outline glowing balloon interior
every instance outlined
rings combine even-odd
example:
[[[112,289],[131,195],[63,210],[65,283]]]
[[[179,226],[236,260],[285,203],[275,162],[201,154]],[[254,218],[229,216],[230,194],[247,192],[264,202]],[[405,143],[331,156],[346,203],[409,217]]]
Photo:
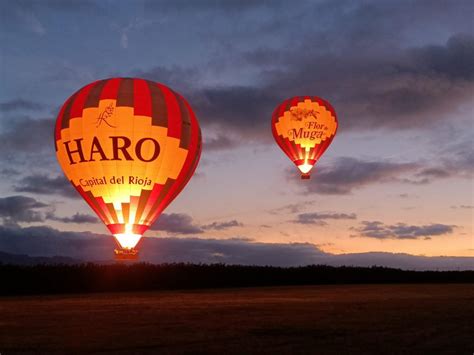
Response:
[[[58,160],[67,178],[114,235],[121,248],[115,251],[119,254],[136,254],[135,248],[144,232],[149,228],[167,206],[180,192],[191,178],[197,166],[201,150],[201,134],[198,122],[191,108],[184,98],[164,85],[142,79],[114,78],[94,82],[80,89],[65,102],[57,118],[55,132],[55,146]]]
[[[336,114],[332,106],[328,102],[316,97],[304,96],[302,97],[296,97],[286,100],[277,107],[272,117],[272,133],[278,145],[300,170],[302,179],[309,179],[311,170],[321,156],[331,143],[337,131],[338,123]]]

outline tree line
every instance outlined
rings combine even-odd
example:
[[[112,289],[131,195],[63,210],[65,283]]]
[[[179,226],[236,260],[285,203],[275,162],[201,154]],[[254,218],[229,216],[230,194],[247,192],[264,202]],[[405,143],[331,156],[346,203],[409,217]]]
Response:
[[[366,284],[389,283],[474,283],[474,271],[412,271],[383,267],[335,267],[323,265],[314,265],[298,267],[252,266],[217,264],[188,264],[184,263],[164,264],[131,263],[101,264],[86,263],[69,265],[65,264],[50,265],[46,264],[34,265],[18,265],[0,264],[0,295],[15,295],[108,292],[213,288],[307,285],[332,284]]]

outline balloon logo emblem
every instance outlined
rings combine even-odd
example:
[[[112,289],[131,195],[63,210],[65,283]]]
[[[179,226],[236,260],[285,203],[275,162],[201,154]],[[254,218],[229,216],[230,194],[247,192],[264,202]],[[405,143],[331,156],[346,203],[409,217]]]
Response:
[[[199,124],[190,106],[182,96],[162,84],[135,78],[113,78],[94,82],[80,89],[63,104],[56,121],[55,134],[55,147],[58,160],[67,178],[108,228],[117,241],[118,247],[115,251],[119,258],[134,258],[137,254],[137,245],[145,231],[155,222],[162,212],[182,190],[192,176],[197,166],[201,151],[201,134]]]

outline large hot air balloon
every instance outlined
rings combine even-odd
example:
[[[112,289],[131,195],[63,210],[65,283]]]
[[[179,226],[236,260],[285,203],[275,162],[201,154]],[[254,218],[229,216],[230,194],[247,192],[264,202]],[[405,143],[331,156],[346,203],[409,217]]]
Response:
[[[281,103],[274,112],[272,118],[272,129],[273,135],[278,145],[300,170],[302,179],[309,179],[311,170],[321,156],[331,143],[336,133],[338,125],[337,117],[334,109],[328,102],[318,97],[312,96],[301,96],[288,99]]]
[[[193,175],[199,160],[201,149],[201,134],[198,122],[190,106],[182,96],[162,84],[135,78],[114,78],[94,82],[80,89],[64,103],[57,118],[55,130],[55,146],[59,163],[68,179],[113,234],[119,246],[115,251],[119,258],[134,258],[137,253],[136,246],[143,234],[184,187]]]

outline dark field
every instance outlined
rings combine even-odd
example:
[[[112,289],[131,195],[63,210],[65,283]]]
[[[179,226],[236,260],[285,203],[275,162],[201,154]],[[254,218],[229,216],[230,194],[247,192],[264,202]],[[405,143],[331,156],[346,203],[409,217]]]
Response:
[[[234,354],[265,353],[269,354],[382,353],[472,354],[474,347],[473,327],[474,311],[474,286],[469,284],[420,285],[337,285],[183,291],[158,291],[154,292],[20,297],[0,298],[0,351],[2,355],[17,353],[118,353],[122,354],[137,353],[169,354],[180,353],[219,353]]]

